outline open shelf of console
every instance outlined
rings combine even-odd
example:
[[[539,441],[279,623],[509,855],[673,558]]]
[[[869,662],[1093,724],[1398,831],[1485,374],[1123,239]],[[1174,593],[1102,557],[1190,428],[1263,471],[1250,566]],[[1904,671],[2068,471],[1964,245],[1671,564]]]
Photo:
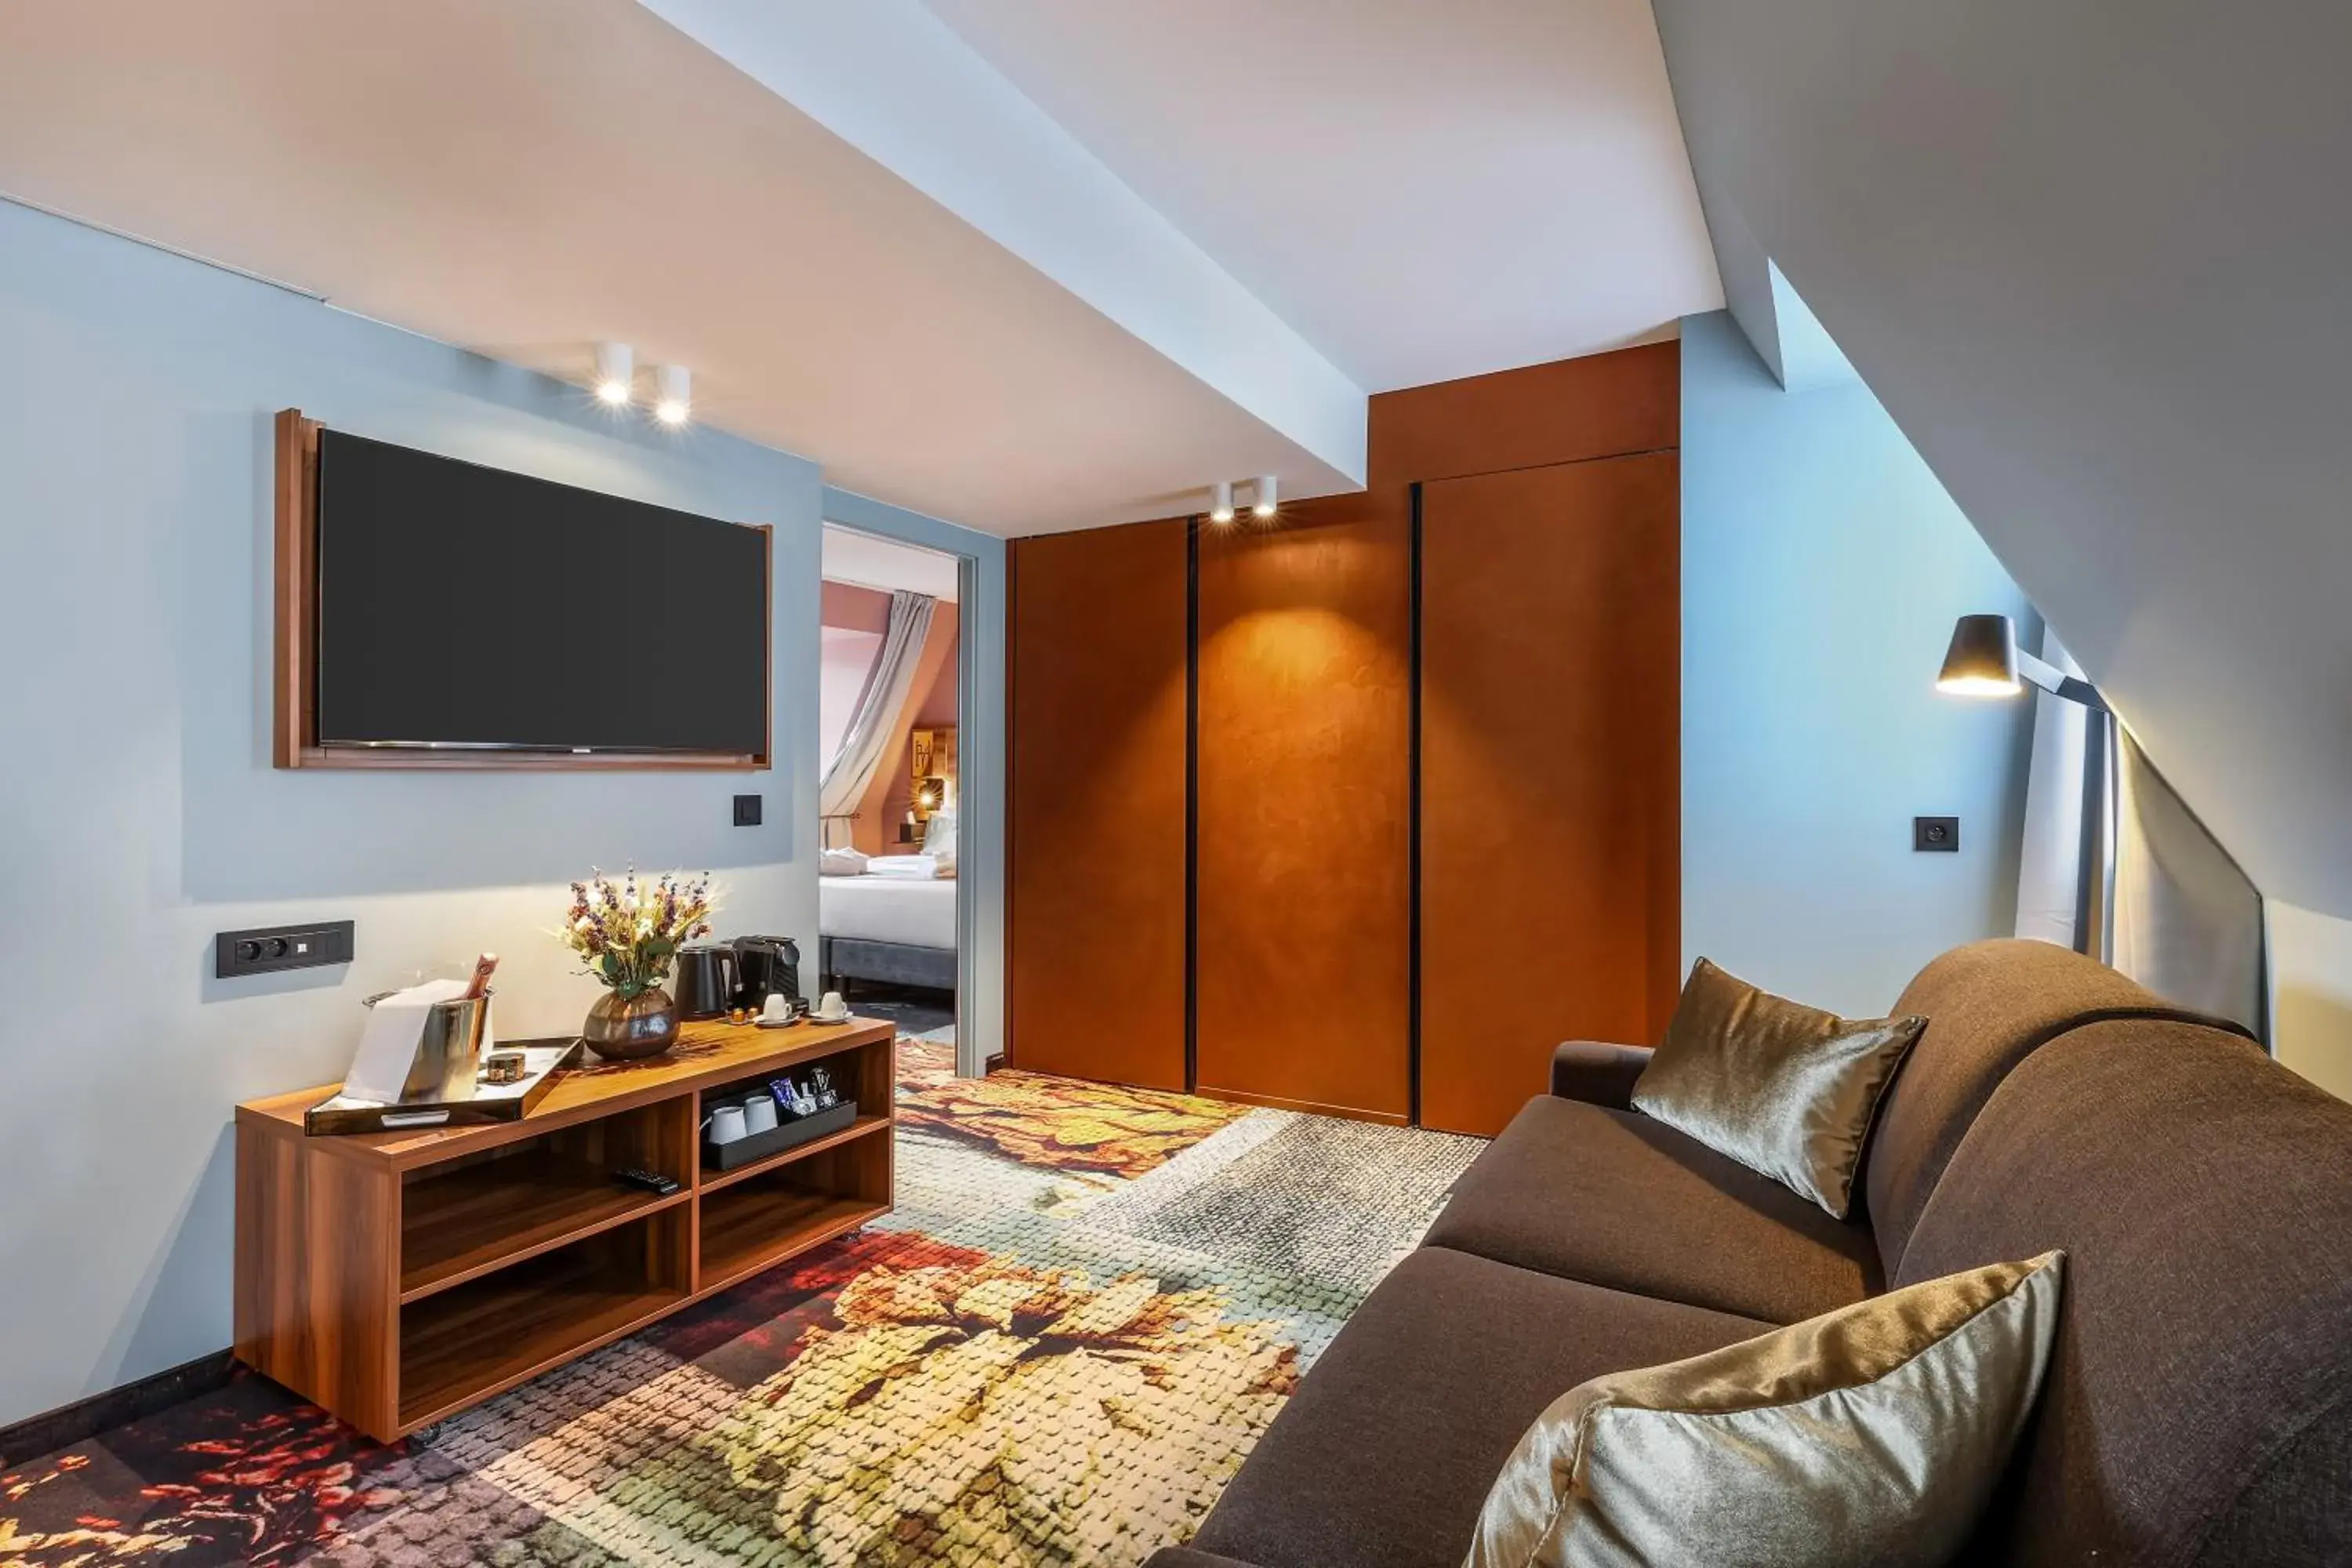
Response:
[[[701,1194],[701,1273],[708,1287],[721,1288],[887,1213],[890,1206],[892,1150],[886,1123],[860,1137],[856,1128],[822,1146],[774,1165],[748,1167],[741,1179]]]
[[[677,1205],[472,1279],[467,1282],[400,1307],[397,1378],[400,1425],[409,1429],[441,1418],[653,1321],[688,1300],[685,1212]]]
[[[333,1091],[325,1087],[238,1107],[235,1343],[240,1359],[374,1436],[388,1441],[476,1404],[886,1214],[893,1205],[894,1028],[856,1020],[772,1032],[720,1024],[688,1026],[676,1051],[650,1061],[567,1071],[531,1114],[517,1123],[311,1138],[302,1132],[302,1112]],[[702,1172],[698,1133],[706,1100],[817,1062],[856,1094],[860,1115],[846,1128],[729,1173]],[[653,1171],[679,1184],[667,1195],[614,1179],[619,1168]]]
[[[685,1201],[693,1173],[693,1135],[688,1101],[680,1096],[404,1173],[401,1208],[401,1300],[406,1303],[551,1249]],[[680,1191],[668,1196],[615,1181],[613,1172],[624,1168],[652,1170],[679,1182]]]
[[[707,1206],[715,1193],[837,1147],[856,1139],[886,1131],[893,1125],[887,1113],[863,1111],[844,1129],[737,1167],[724,1171],[707,1169],[700,1174],[699,1184]]]

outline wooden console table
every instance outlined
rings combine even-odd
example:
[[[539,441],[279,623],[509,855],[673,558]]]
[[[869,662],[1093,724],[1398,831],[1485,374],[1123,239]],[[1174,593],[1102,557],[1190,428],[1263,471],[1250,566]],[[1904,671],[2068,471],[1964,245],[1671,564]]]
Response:
[[[530,1116],[509,1124],[306,1138],[302,1112],[334,1092],[331,1085],[237,1107],[234,1340],[239,1359],[379,1439],[389,1441],[490,1397],[888,1212],[894,1203],[894,1026],[856,1021],[774,1031],[722,1024],[687,1025],[678,1055],[565,1073]],[[859,1115],[851,1126],[729,1172],[701,1170],[699,1130],[704,1097],[747,1090],[782,1070],[840,1058],[833,1080],[856,1097]],[[616,1167],[651,1168],[682,1184],[667,1197],[613,1180]]]

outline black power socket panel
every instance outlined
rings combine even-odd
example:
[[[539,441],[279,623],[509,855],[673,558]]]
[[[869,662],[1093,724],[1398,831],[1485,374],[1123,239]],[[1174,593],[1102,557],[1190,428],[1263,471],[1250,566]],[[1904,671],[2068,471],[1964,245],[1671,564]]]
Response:
[[[355,922],[349,920],[220,932],[215,937],[215,974],[219,979],[350,963],[353,960]]]
[[[1958,852],[1960,847],[1959,818],[1956,816],[1916,816],[1914,820],[1914,851],[1918,852]]]
[[[756,826],[761,825],[763,797],[756,793],[733,795],[733,825],[739,826]]]

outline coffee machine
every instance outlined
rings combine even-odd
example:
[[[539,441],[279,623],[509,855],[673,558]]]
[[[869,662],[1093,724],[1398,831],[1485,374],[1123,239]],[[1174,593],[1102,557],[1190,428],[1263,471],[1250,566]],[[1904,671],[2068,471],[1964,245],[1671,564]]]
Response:
[[[801,1011],[803,999],[798,982],[799,952],[796,943],[788,937],[752,935],[735,938],[730,944],[735,952],[736,1005],[758,1012],[770,994],[781,994],[795,1013]]]

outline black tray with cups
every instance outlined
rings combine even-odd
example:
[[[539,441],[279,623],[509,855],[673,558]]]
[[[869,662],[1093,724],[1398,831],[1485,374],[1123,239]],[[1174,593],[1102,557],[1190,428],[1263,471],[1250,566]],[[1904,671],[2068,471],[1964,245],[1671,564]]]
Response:
[[[702,1130],[702,1163],[705,1170],[729,1171],[852,1126],[859,1114],[856,1099],[840,1091],[825,1061],[821,1061],[784,1071],[772,1079],[705,1095],[706,1115]]]

